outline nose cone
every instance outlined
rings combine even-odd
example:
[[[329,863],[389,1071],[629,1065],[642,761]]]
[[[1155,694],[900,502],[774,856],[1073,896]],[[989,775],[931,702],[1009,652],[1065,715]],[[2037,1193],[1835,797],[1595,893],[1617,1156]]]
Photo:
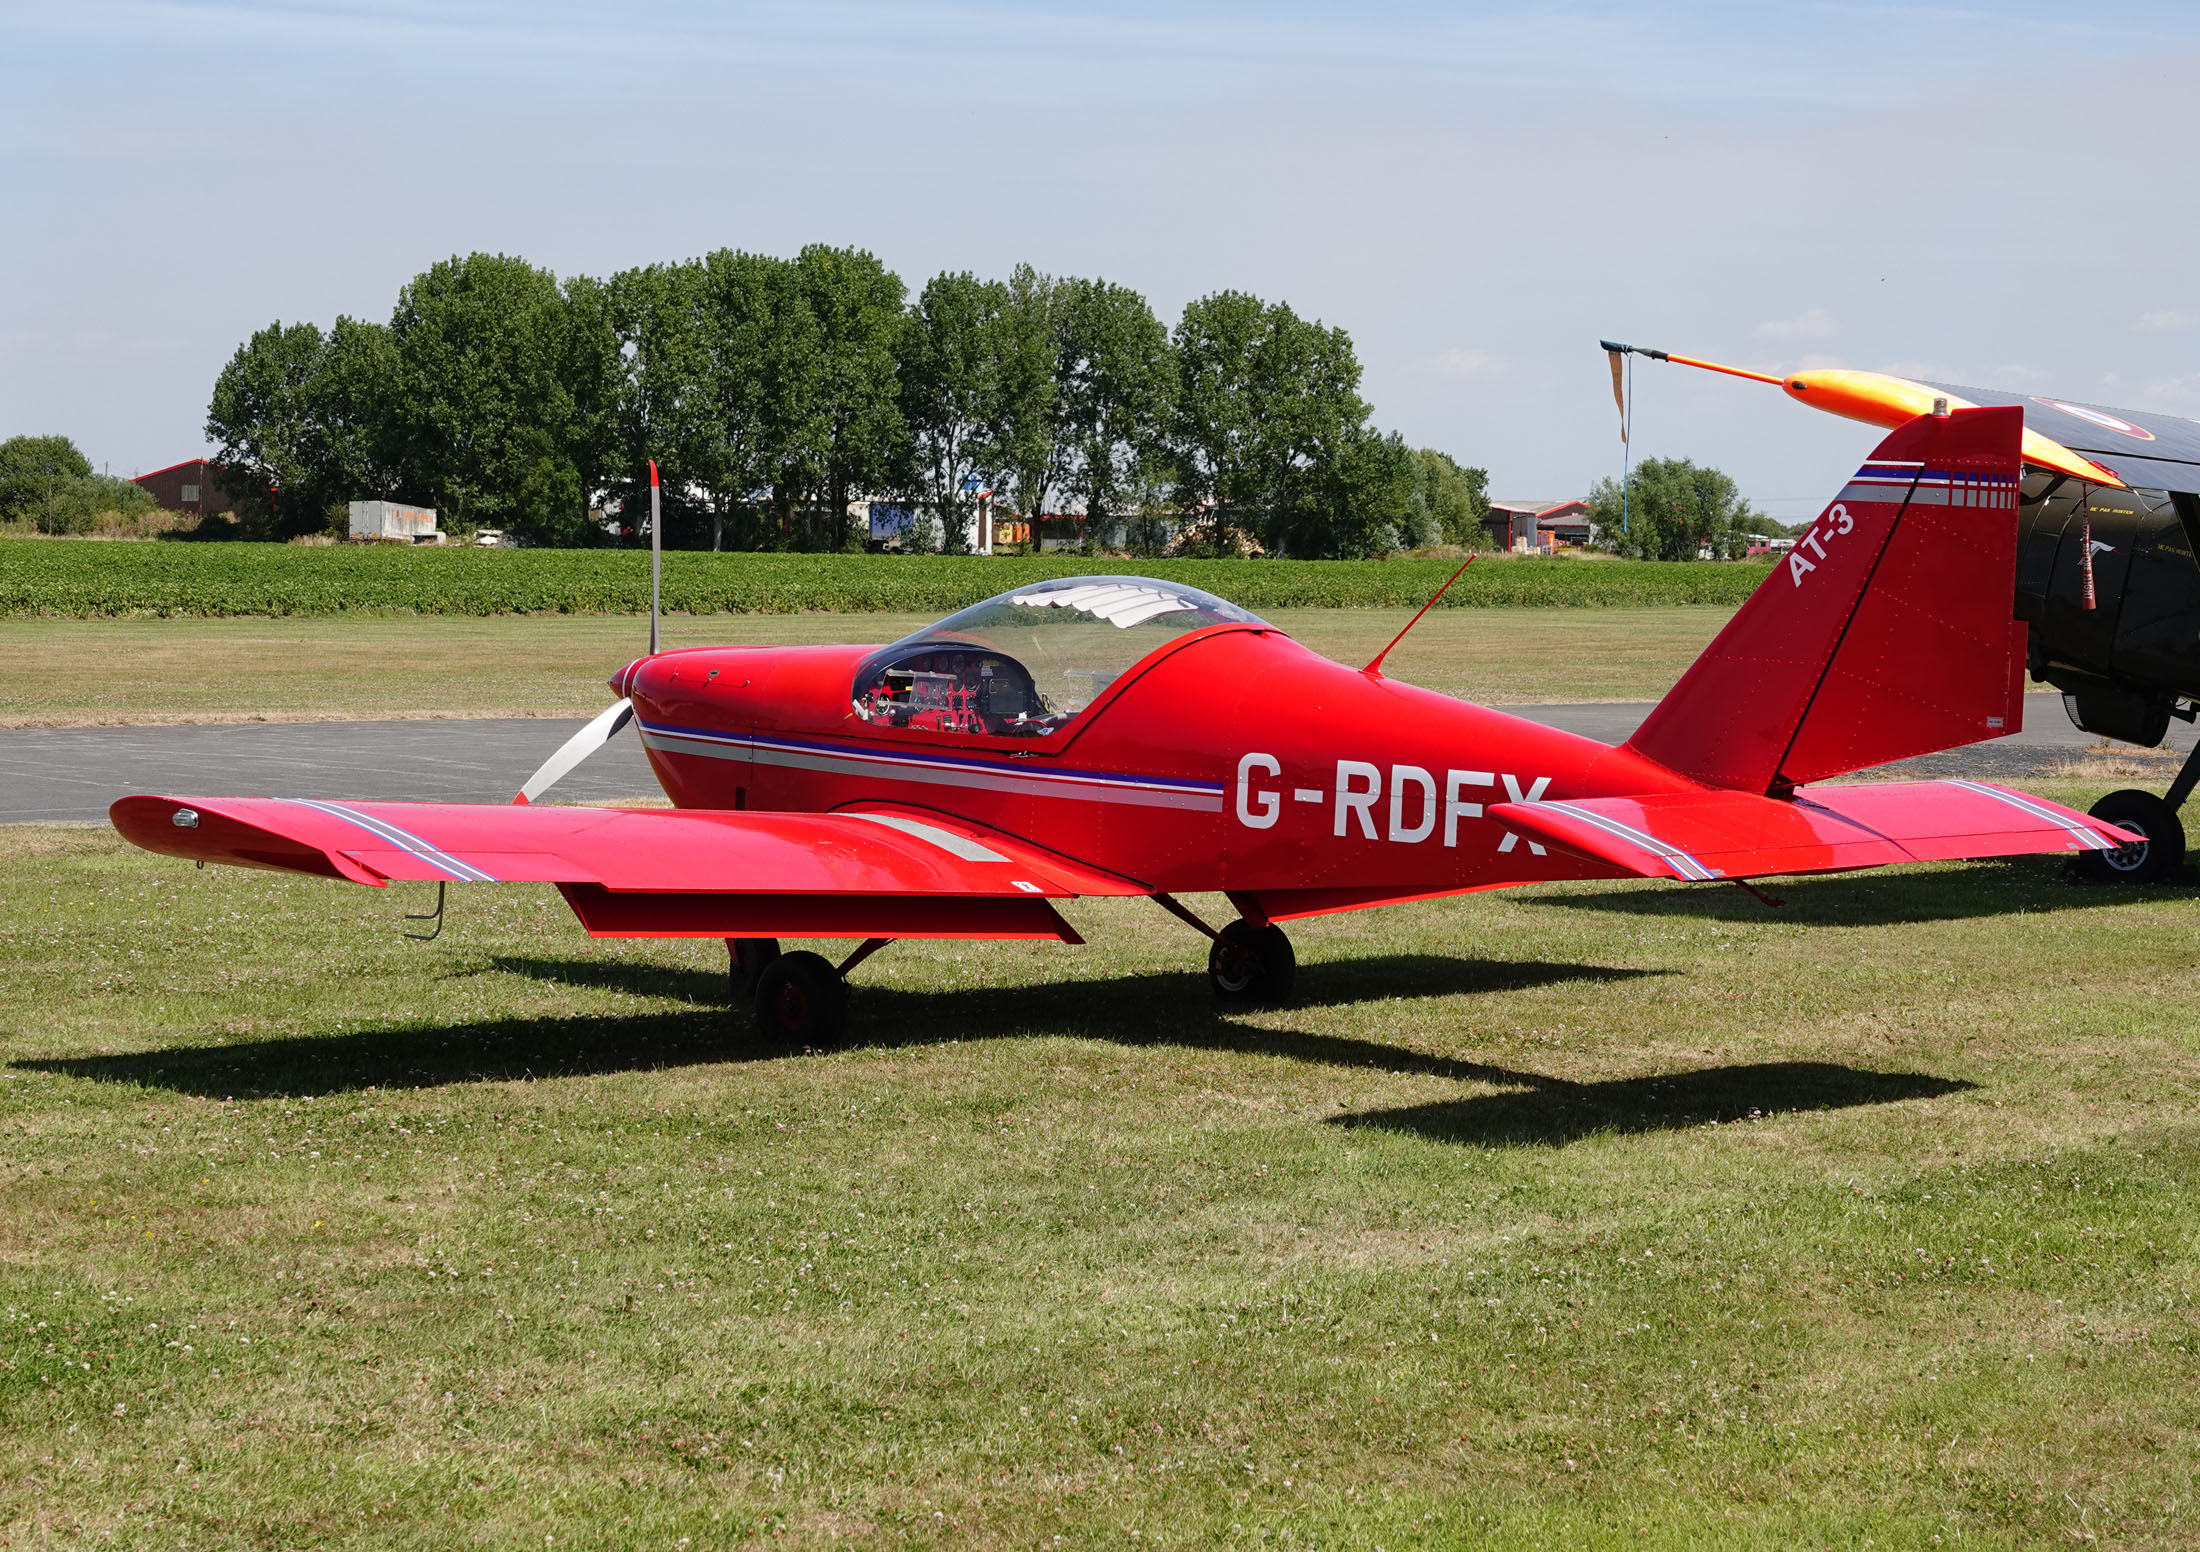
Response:
[[[1889,429],[1932,411],[1934,398],[1942,396],[1926,385],[1880,373],[1837,369],[1818,369],[1790,373],[1783,381],[1783,387],[1790,397],[1821,410]]]
[[[638,671],[649,659],[645,657],[636,659],[625,666],[607,680],[607,685],[615,695],[623,698],[631,695],[635,677]]]

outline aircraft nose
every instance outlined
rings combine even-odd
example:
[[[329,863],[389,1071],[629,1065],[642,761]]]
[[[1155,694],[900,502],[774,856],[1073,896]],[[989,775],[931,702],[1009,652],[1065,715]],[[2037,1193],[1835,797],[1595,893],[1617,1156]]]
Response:
[[[623,698],[630,694],[636,672],[649,659],[645,657],[634,660],[626,665],[605,682],[615,695]]]

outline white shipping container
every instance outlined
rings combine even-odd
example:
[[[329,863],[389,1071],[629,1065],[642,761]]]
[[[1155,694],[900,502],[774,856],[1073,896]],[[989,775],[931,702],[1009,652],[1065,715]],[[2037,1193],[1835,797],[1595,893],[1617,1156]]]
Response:
[[[437,512],[433,509],[411,508],[394,502],[375,500],[349,502],[349,533],[354,538],[366,537],[407,540],[417,542],[437,539]]]

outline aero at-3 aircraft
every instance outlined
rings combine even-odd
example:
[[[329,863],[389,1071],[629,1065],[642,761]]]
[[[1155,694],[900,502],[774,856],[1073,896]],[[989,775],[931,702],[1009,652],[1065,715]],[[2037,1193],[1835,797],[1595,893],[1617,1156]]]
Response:
[[[1825,785],[1826,778],[2011,731],[2020,717],[2026,627],[2010,618],[2023,414],[1991,407],[1923,415],[1894,430],[1631,739],[1617,748],[1462,702],[1324,659],[1244,610],[1186,586],[1135,577],[1077,577],[1008,591],[888,646],[726,648],[655,652],[613,676],[619,701],[558,753],[509,806],[133,795],[112,806],[114,826],[137,845],[180,857],[351,879],[554,883],[592,935],[726,938],[735,982],[769,1037],[820,1043],[843,1027],[846,972],[897,937],[1081,939],[1056,904],[1078,896],[1148,896],[1207,935],[1212,990],[1226,1001],[1286,998],[1295,964],[1282,922],[1311,915],[1548,880],[1643,877],[1708,883],[1934,859],[2095,850],[2131,842],[2130,833],[1998,785],[1956,780]],[[538,806],[532,799],[631,719],[673,810]],[[1213,929],[1175,898],[1192,890],[1225,894],[1239,917]],[[778,947],[788,937],[859,940],[843,963]]]
[[[1769,383],[1800,403],[1881,427],[1897,426],[1942,400],[1951,406],[2017,406],[2025,415],[2014,614],[2031,626],[2028,666],[2032,678],[2062,691],[2067,713],[2078,728],[2146,748],[2161,745],[2172,717],[2192,722],[2200,690],[2200,424],[2186,418],[1844,369],[1806,369],[1781,376],[1605,341],[1613,360],[1630,353]],[[2134,788],[2109,793],[2091,812],[2142,837],[2129,845],[2086,855],[2080,866],[2102,882],[2151,883],[2171,876],[2185,857],[2186,839],[2179,811],[2200,780],[2200,746],[2196,746],[2162,797]]]

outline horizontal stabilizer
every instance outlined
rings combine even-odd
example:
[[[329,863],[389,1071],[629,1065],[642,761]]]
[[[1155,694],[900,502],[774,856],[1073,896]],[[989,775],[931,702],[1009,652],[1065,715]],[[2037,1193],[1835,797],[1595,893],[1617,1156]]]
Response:
[[[1841,870],[1909,862],[2109,849],[2139,839],[2116,827],[2053,803],[1999,786],[1964,780],[1823,786],[1782,799],[1729,790],[1643,796],[1492,805],[1489,816],[1530,838],[1637,876],[1695,881]]]

